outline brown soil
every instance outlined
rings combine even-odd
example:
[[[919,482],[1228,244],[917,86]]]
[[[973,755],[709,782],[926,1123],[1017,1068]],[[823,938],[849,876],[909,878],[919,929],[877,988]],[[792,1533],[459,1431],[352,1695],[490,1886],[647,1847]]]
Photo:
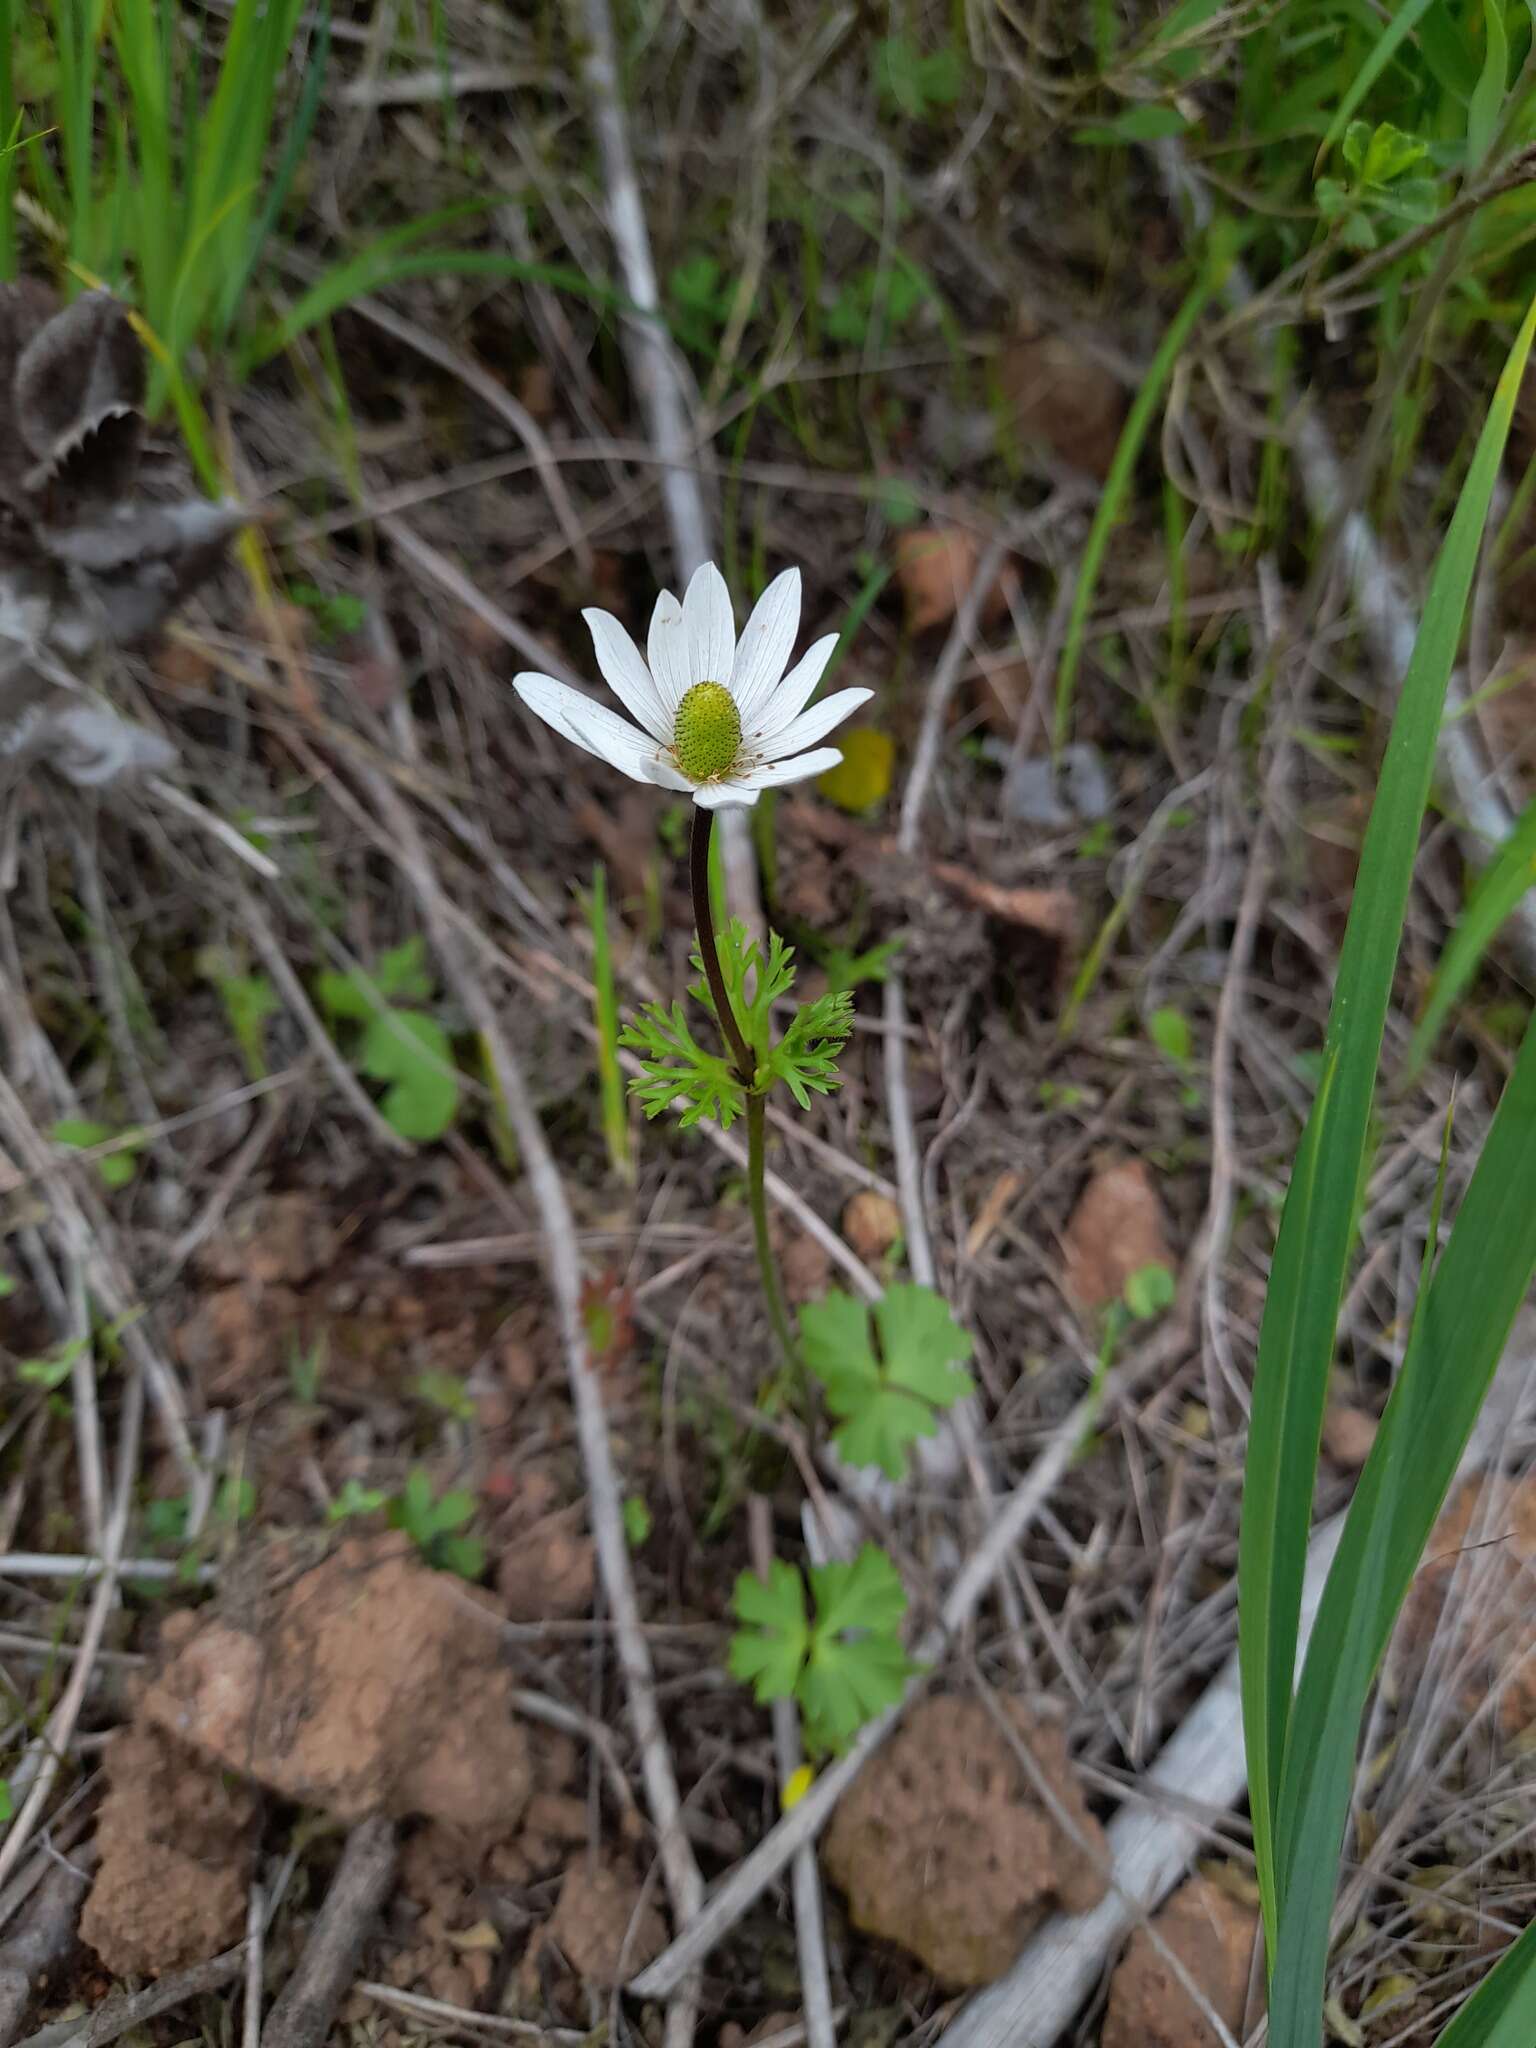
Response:
[[[496,1629],[477,1615],[486,1598],[421,1564],[402,1536],[350,1540],[284,1591],[258,1632],[215,1619],[197,1628],[145,1693],[140,1716],[211,1758],[284,1796],[353,1821],[375,1811],[424,1815],[478,1835],[506,1832],[520,1817],[531,1789],[526,1737],[511,1715],[511,1676],[499,1665]]]
[[[210,1957],[239,1936],[242,1928],[259,1801],[250,1789],[214,1770],[157,1729],[139,1722],[117,1732],[106,1754],[107,1788],[95,1834],[101,1860],[82,1915],[81,1936],[115,1974],[152,1976]]]
[[[1016,1702],[1003,1702],[1019,1736],[1074,1832],[1070,1836],[1038,1798],[1014,1746],[986,1704],[974,1699],[935,1698],[918,1705],[889,1744],[866,1766],[838,1807],[823,1846],[828,1873],[847,1896],[854,1925],[910,1950],[947,1986],[988,1984],[1010,1966],[1031,1929],[1053,1908],[1084,1912],[1103,1896],[1107,1844],[1082,1798],[1060,1730],[1033,1721]]]
[[[565,1974],[600,1989],[614,1989],[659,1953],[667,1938],[665,1922],[652,1892],[645,1892],[628,1864],[606,1859],[589,1864],[582,1858],[572,1864],[562,1883],[554,1914],[530,1946],[522,1965],[521,1986],[530,1995],[541,1985],[550,1991],[552,1978]]]
[[[1177,1890],[1147,1928],[1137,1930],[1112,1978],[1101,2048],[1218,2048],[1219,2037],[1176,1974],[1165,1951],[1172,1953],[1232,2035],[1242,2038],[1258,1923],[1258,1913],[1206,1878],[1194,1878]]]

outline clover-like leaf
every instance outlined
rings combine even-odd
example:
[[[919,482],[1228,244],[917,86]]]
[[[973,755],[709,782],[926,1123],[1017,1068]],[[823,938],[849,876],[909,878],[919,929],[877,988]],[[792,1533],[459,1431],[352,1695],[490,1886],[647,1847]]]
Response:
[[[904,1283],[886,1290],[871,1316],[865,1305],[838,1290],[801,1311],[802,1350],[807,1367],[823,1385],[829,1409],[840,1422],[833,1441],[841,1456],[854,1465],[877,1465],[892,1480],[905,1476],[909,1444],[936,1432],[936,1412],[948,1408],[972,1391],[973,1379],[959,1367],[972,1351],[970,1336],[956,1324],[945,1301],[933,1289]]]
[[[899,1700],[909,1677],[918,1669],[903,1652],[899,1631],[908,1602],[894,1565],[882,1550],[867,1542],[852,1562],[835,1562],[809,1569],[816,1614],[811,1641],[798,1693],[806,1719],[808,1737],[816,1747],[841,1748],[869,1720]]]
[[[771,1560],[767,1580],[749,1571],[739,1575],[730,1606],[742,1625],[731,1639],[727,1667],[735,1678],[752,1685],[759,1704],[793,1696],[811,1646],[802,1573],[783,1560]]]
[[[459,1083],[448,1034],[436,1020],[418,1011],[392,1010],[374,1014],[362,1041],[359,1057],[360,1069],[374,1080],[391,1083],[380,1104],[381,1113],[393,1129],[409,1140],[429,1142],[440,1138],[453,1122],[458,1107]]]

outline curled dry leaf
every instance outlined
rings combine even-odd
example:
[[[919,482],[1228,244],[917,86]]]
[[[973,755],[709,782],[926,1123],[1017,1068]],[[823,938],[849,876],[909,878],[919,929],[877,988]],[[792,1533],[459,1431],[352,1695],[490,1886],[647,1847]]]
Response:
[[[866,1260],[881,1258],[892,1246],[902,1233],[901,1215],[896,1203],[876,1190],[861,1190],[850,1199],[843,1212],[842,1233],[852,1249]]]
[[[903,598],[906,625],[916,635],[949,623],[973,581],[980,557],[980,543],[969,529],[951,525],[908,528],[899,533],[895,541],[896,579]],[[1006,613],[1006,596],[1001,578],[994,585],[983,607],[982,624],[993,625]]]
[[[999,363],[999,384],[1008,409],[1007,426],[1019,444],[1046,447],[1063,462],[1101,480],[1107,478],[1126,412],[1126,397],[1117,379],[1066,336],[1043,333],[1026,319]]]
[[[1120,1299],[1128,1278],[1148,1265],[1177,1266],[1166,1236],[1162,1204],[1149,1169],[1141,1160],[1130,1160],[1096,1171],[1082,1193],[1064,1231],[1062,1287],[1068,1299],[1082,1312],[1093,1313]]]

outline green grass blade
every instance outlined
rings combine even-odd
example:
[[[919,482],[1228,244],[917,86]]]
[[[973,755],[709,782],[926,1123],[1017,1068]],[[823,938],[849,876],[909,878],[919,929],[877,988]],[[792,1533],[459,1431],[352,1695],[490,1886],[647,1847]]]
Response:
[[[1517,1939],[1438,2038],[1437,2048],[1527,2048],[1536,2038],[1536,1924],[1532,1925]]]
[[[1223,279],[1231,256],[1226,236],[1213,232],[1211,251],[1197,280],[1167,330],[1131,406],[1119,438],[1085,546],[1070,609],[1056,681],[1052,747],[1058,752],[1069,736],[1076,675],[1085,642],[1088,617],[1111,536],[1123,510],[1132,484],[1136,463],[1174,367],[1202,310]]]
[[[618,1058],[619,1016],[607,912],[606,870],[601,862],[594,865],[592,889],[584,904],[593,940],[594,986],[594,1020],[597,1032],[597,1053],[603,1126],[609,1161],[615,1175],[626,1182],[633,1179],[626,1087]]]
[[[1452,1008],[1472,980],[1490,944],[1523,895],[1536,881],[1536,802],[1526,808],[1500,850],[1479,879],[1443,952],[1405,1058],[1403,1081],[1410,1081],[1420,1072]]]
[[[0,0],[0,282],[10,281],[16,274],[14,200],[19,113],[14,90],[14,38],[13,0]]]
[[[329,63],[331,36],[331,0],[324,0],[318,11],[314,41],[298,104],[261,213],[251,228],[243,261],[230,271],[217,312],[217,330],[220,338],[230,330],[263,248],[276,228],[317,117]]]
[[[507,280],[537,282],[570,292],[598,305],[619,306],[620,296],[567,267],[518,260],[495,252],[447,249],[397,254],[373,244],[330,268],[299,298],[277,325],[254,339],[246,367],[253,367],[284,351],[297,337],[359,296],[416,277],[452,274],[478,275]]]
[[[1313,1105],[1295,1181],[1286,1201],[1276,1242],[1256,1364],[1239,1549],[1239,1620],[1245,1735],[1254,1808],[1255,1843],[1270,1955],[1276,1954],[1278,1889],[1274,1829],[1291,1704],[1301,1594],[1323,1411],[1345,1273],[1351,1250],[1383,1032],[1448,680],[1459,644],[1482,535],[1536,321],[1533,300],[1502,375],[1426,595],[1423,619],[1403,684],[1362,854],[1325,1040],[1325,1070],[1331,1084]]]
[[[1337,1866],[1350,1802],[1356,1742],[1370,1684],[1536,1267],[1536,1025],[1533,1021],[1495,1116],[1442,1258],[1421,1295],[1404,1361],[1355,1494],[1306,1658],[1287,1744],[1276,1831],[1280,1886],[1279,1941],[1271,1981],[1271,2048],[1315,2048],[1322,2005]]]
[[[138,170],[137,251],[143,311],[160,332],[166,331],[175,271],[175,205],[171,150],[171,115],[159,10],[154,0],[120,0],[111,24],[114,42],[133,112],[132,135]]]

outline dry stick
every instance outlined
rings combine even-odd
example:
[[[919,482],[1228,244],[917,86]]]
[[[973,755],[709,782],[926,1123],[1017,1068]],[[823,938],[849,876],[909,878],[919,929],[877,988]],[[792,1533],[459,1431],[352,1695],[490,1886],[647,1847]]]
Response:
[[[161,1980],[132,1995],[104,2002],[86,2021],[75,2019],[51,2022],[19,2043],[17,2048],[102,2048],[189,2000],[223,1987],[239,1976],[243,1967],[244,1943],[209,1960]]]
[[[254,1880],[250,1887],[247,1909],[247,1923],[242,2022],[242,2048],[260,2048],[262,2024],[262,1998],[265,1945],[265,1898],[262,1885]]]
[[[51,1210],[49,1224],[68,1258],[80,1260],[91,1296],[106,1315],[123,1323],[119,1339],[132,1365],[141,1373],[168,1446],[190,1485],[196,1480],[200,1466],[189,1433],[185,1400],[177,1377],[149,1339],[136,1314],[137,1306],[108,1246],[93,1228],[55,1149],[42,1136],[4,1070],[0,1066],[0,1128],[6,1129],[28,1175],[46,1189]],[[66,1080],[60,1079],[72,1111],[76,1108]],[[7,986],[0,975],[0,993]]]
[[[89,1881],[94,1852],[87,1852],[75,1863],[56,1859],[38,1885],[25,1920],[0,1946],[0,2048],[11,2048],[42,1978],[67,1960],[74,1946],[80,1905]]]
[[[547,437],[527,409],[487,370],[416,323],[396,313],[375,299],[366,297],[350,300],[348,309],[456,379],[502,419],[522,441],[532,460],[564,536],[583,571],[591,574],[592,548],[569,494]]]
[[[710,556],[709,523],[700,486],[681,368],[662,314],[648,230],[620,92],[616,44],[608,0],[582,0],[580,12],[583,36],[582,69],[596,131],[608,201],[608,222],[628,296],[636,311],[621,320],[621,344],[661,471],[661,488],[679,574],[685,582]],[[729,900],[751,928],[759,924],[757,878],[746,814],[729,808],[721,815],[721,852]]]
[[[144,1402],[145,1374],[140,1366],[130,1376],[121,1410],[113,1503],[106,1534],[105,1568],[93,1594],[77,1656],[64,1690],[40,1737],[30,1744],[20,1766],[12,1775],[13,1790],[26,1781],[31,1787],[0,1845],[0,1886],[13,1871],[49,1797],[89,1689],[95,1656],[118,1598],[118,1571],[134,1496]]]
[[[388,1125],[341,1054],[310,1001],[273,928],[247,890],[237,892],[241,919],[277,990],[304,1031],[317,1056],[328,1071],[339,1093],[381,1146],[398,1153],[408,1154],[415,1148]]]
[[[887,1108],[908,1260],[914,1281],[931,1289],[936,1283],[936,1269],[923,1201],[922,1172],[907,1077],[907,1018],[903,977],[899,957],[892,962],[884,988],[884,1056]],[[909,859],[917,854],[921,815],[939,755],[947,712],[966,656],[976,641],[982,609],[994,586],[1007,549],[1000,536],[989,545],[962,600],[930,682],[922,724],[903,801],[896,839],[898,852]],[[973,1398],[949,1412],[949,1431],[917,1445],[918,1464],[932,1477],[954,1471],[953,1448],[958,1448],[985,1496],[988,1492],[978,1448],[978,1416]]]
[[[613,1616],[621,1670],[665,1879],[677,1921],[685,1926],[697,1911],[704,1887],[683,1827],[676,1775],[656,1703],[653,1672],[634,1585],[602,1395],[589,1363],[581,1305],[582,1280],[573,1217],[540,1121],[493,1002],[471,964],[456,921],[411,813],[381,777],[370,777],[378,810],[394,837],[397,860],[415,892],[446,975],[487,1050],[543,1224],[546,1271],[557,1314],[589,1496],[589,1509],[604,1593]]]
[[[322,2048],[338,2009],[354,1982],[359,1957],[394,1881],[398,1850],[395,1822],[377,1815],[353,1828],[296,1970],[273,2005],[261,2035],[262,2048]]]
[[[834,2048],[836,2035],[829,1979],[824,1917],[819,1868],[814,1846],[807,1842],[793,1858],[792,1886],[803,2009],[809,2048]],[[777,1769],[781,1794],[803,1764],[798,1710],[792,1697],[773,1701],[772,1720]],[[748,1503],[749,1531],[753,1570],[766,1582],[770,1576],[773,1554],[771,1505],[763,1495],[753,1495]]]

